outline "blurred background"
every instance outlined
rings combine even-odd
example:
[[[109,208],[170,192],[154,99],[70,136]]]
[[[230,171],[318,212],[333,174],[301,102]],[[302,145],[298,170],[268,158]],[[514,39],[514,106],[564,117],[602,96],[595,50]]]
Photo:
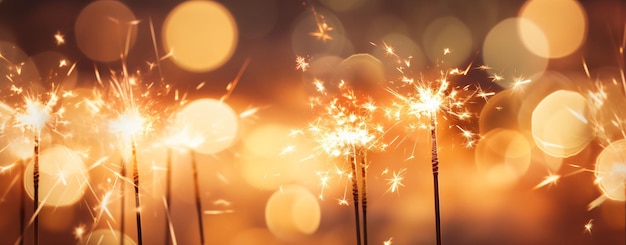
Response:
[[[512,244],[624,244],[626,239],[624,189],[626,151],[623,106],[625,100],[623,47],[626,42],[626,3],[615,0],[580,1],[566,0],[496,1],[346,0],[342,1],[256,0],[203,1],[145,0],[122,1],[0,0],[0,30],[2,126],[0,168],[0,244],[13,244],[20,239],[20,206],[25,205],[27,224],[32,216],[32,175],[22,173],[21,164],[32,174],[30,135],[15,129],[10,121],[17,88],[70,91],[74,92],[60,101],[69,124],[42,131],[42,193],[47,194],[40,213],[40,244],[118,244],[120,227],[123,222],[129,245],[137,241],[131,180],[121,192],[120,163],[128,162],[128,150],[103,127],[108,119],[92,111],[89,102],[94,94],[126,69],[138,79],[139,91],[148,91],[141,106],[151,113],[152,130],[137,140],[144,243],[167,244],[166,215],[167,161],[171,158],[171,229],[178,244],[200,244],[191,160],[196,160],[206,244],[355,244],[353,204],[345,159],[325,156],[312,138],[291,136],[294,130],[304,129],[320,115],[310,107],[310,97],[320,96],[313,82],[319,78],[331,86],[344,79],[357,94],[369,97],[381,110],[394,99],[386,88],[396,88],[404,76],[425,79],[451,68],[468,69],[467,75],[450,78],[451,86],[492,93],[484,99],[475,96],[464,104],[471,118],[461,121],[443,113],[439,114],[440,185],[443,244]],[[429,130],[382,117],[379,122],[387,128],[384,141],[390,144],[385,151],[368,153],[368,236],[371,244],[435,244],[435,231]],[[185,147],[173,147],[167,137],[178,133],[212,137],[203,147],[191,146],[192,139],[183,137]],[[475,140],[469,148],[461,130],[471,131]],[[33,227],[26,227],[25,244],[33,243]],[[172,124],[193,124],[193,130],[182,132]],[[189,109],[198,99],[207,99],[200,109]],[[99,102],[119,106],[107,98]],[[122,220],[121,200],[127,212]],[[227,95],[223,104],[214,102]]]

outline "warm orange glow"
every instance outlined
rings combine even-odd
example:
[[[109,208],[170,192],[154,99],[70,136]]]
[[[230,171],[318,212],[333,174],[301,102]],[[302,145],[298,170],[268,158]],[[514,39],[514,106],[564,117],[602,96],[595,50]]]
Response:
[[[219,67],[228,61],[233,53],[237,45],[238,33],[237,26],[229,10],[217,2],[209,1],[187,1],[182,3],[172,10],[165,21],[163,27],[163,40],[167,52],[172,52],[172,57],[175,63],[184,69],[195,72],[203,72],[213,70]]]
[[[526,2],[520,11],[519,17],[530,21],[535,25],[530,25],[526,22],[520,22],[519,32],[525,45],[530,51],[539,56],[547,58],[560,58],[571,54],[579,48],[586,38],[587,26],[587,20],[585,12],[578,1],[570,0],[531,0]],[[547,41],[547,49],[543,47],[543,43],[538,45],[536,38],[539,36],[545,36],[545,40],[541,40],[541,42]]]

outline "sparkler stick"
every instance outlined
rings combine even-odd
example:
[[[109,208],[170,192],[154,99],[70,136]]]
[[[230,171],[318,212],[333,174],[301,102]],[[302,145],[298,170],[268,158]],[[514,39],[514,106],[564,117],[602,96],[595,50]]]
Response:
[[[121,192],[121,209],[120,211],[121,215],[120,234],[121,232],[120,241],[120,245],[124,245],[125,241],[125,236],[124,238],[125,230],[125,182],[127,182],[123,179],[122,180],[120,184]],[[120,174],[121,178],[126,178],[126,165],[124,161],[122,159],[121,164]]]
[[[39,207],[39,156],[40,136],[38,131],[34,137],[34,165],[33,169],[34,187],[34,211],[35,215],[34,220],[34,242],[36,245],[39,244],[39,219],[37,211]]]
[[[439,166],[438,151],[437,136],[437,132],[436,128],[437,124],[436,113],[431,111],[431,143],[432,145],[431,160],[433,176],[434,200],[435,214],[436,236],[437,245],[441,245],[441,234],[440,215],[439,192],[438,170]]]
[[[34,244],[38,244],[39,238],[38,229],[39,231],[39,221],[38,217],[39,203],[39,155],[41,136],[41,132],[50,118],[51,116],[51,112],[50,108],[55,105],[58,99],[55,94],[50,94],[50,100],[45,104],[35,99],[27,97],[25,99],[25,104],[24,111],[18,114],[16,119],[18,124],[16,126],[33,130],[34,134],[33,153],[34,153],[33,160],[33,183],[34,191],[33,195],[34,205],[34,217],[33,222],[34,234]]]
[[[136,144],[133,136],[131,139],[131,146],[133,166],[133,179],[135,195],[136,220],[138,245],[142,245],[142,235],[141,214],[140,196],[139,189],[139,182],[138,165],[136,149]]]
[[[198,174],[197,167],[197,163],[194,151],[190,151],[190,152],[192,164],[192,169],[193,173],[194,181],[196,207],[199,229],[200,239],[200,243],[203,245],[205,244],[204,230],[203,225],[201,199],[199,187]]]
[[[353,206],[354,204],[355,216],[356,238],[357,244],[360,245],[361,243],[361,224],[359,216],[360,216],[359,209],[359,202],[357,172],[357,155],[355,147],[353,145],[352,149],[352,153],[348,155],[348,160],[352,170],[352,190],[354,201]]]
[[[360,148],[358,152],[360,156],[361,154],[361,159],[360,163],[361,167],[362,182],[361,189],[362,199],[361,204],[363,223],[363,245],[367,245],[368,236],[367,235],[367,211],[366,213],[367,207],[367,163],[366,158],[367,152]]]
[[[171,230],[170,229],[170,221],[171,223],[170,216],[171,194],[171,184],[172,172],[171,168],[172,164],[171,150],[168,146],[167,152],[166,167],[166,189],[165,200],[166,208],[165,213],[166,211],[165,224],[165,239],[164,241],[166,245],[168,245],[171,239],[170,234]]]
[[[20,219],[19,223],[20,227],[20,236],[19,243],[20,245],[24,245],[24,241],[25,223],[24,224],[25,214],[24,187],[24,170],[25,172],[24,163],[22,159],[18,160],[18,164],[20,167],[19,174],[20,172],[19,182],[19,186],[20,196],[19,194],[20,202],[20,208],[19,215]]]

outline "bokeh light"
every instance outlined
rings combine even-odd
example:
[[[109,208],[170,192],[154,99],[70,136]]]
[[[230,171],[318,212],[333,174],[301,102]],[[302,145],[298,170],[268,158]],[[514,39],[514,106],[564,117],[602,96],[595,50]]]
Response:
[[[309,192],[306,188],[295,185],[287,185],[272,194],[267,203],[265,210],[265,218],[267,227],[274,235],[282,240],[289,241],[296,241],[306,235],[313,234],[317,229],[320,223],[321,217],[321,212],[320,207],[314,195]]]
[[[297,149],[308,149],[313,147],[302,140],[294,141],[296,137],[289,136],[292,129],[285,125],[279,124],[267,124],[256,127],[242,139],[245,149],[242,153],[241,173],[246,183],[256,188],[263,190],[275,190],[286,184],[294,183],[318,185],[318,176],[313,173],[318,164],[311,163],[315,160],[301,161],[309,157],[309,153],[304,150],[300,151],[286,151],[285,149],[291,146]],[[271,137],[272,141],[268,141]]]
[[[172,52],[173,61],[180,67],[189,71],[198,72],[204,72],[213,70],[221,66],[228,61],[236,49],[238,40],[238,31],[236,23],[229,10],[219,3],[212,1],[187,1],[180,4],[171,11],[168,16],[163,25],[163,40],[166,52]]]
[[[458,67],[469,59],[469,55],[473,53],[473,37],[468,27],[456,17],[449,16],[437,19],[430,23],[424,32],[423,39],[424,49],[431,63],[437,63],[438,60],[444,60],[446,67]],[[444,52],[444,48],[450,50],[450,53],[443,56]]]
[[[577,154],[587,146],[594,136],[593,130],[588,121],[590,110],[588,106],[587,101],[582,95],[576,92],[564,90],[558,90],[545,97],[537,106],[532,113],[532,134],[536,145],[546,153],[558,157],[568,157]]]
[[[78,79],[78,73],[75,69],[75,63],[74,63],[62,54],[56,51],[44,51],[32,57],[33,62],[35,63],[39,72],[42,76],[42,85],[48,86],[47,90],[50,90],[52,86],[62,92],[66,92],[72,90],[76,86]]]
[[[512,129],[518,129],[519,127],[517,116],[521,105],[523,101],[521,92],[519,93],[512,89],[508,89],[501,91],[489,99],[482,109],[479,115],[479,133],[483,135],[492,130],[497,128]]]
[[[610,199],[615,200],[622,201],[626,200],[625,195],[626,171],[626,140],[622,139],[611,143],[598,155],[594,172],[600,188],[603,194]]]
[[[477,144],[476,149],[475,161],[478,169],[485,177],[489,184],[495,187],[502,188],[509,188],[522,176],[526,173],[530,165],[531,155],[531,144],[526,137],[518,131],[509,129],[494,129],[485,134],[482,140]]]
[[[334,11],[339,12],[347,12],[353,10],[357,8],[365,2],[364,0],[346,0],[342,1],[324,0],[319,1],[326,6]]]
[[[40,182],[39,190],[40,200],[44,206],[64,206],[71,205],[81,200],[89,182],[89,177],[86,168],[80,155],[74,151],[64,146],[54,146],[44,150],[40,154],[39,162],[40,166]],[[31,161],[27,166],[24,175],[24,183],[28,195],[32,198],[34,194],[33,179],[33,162]]]
[[[19,47],[13,43],[4,41],[0,41],[0,85],[4,88],[10,88],[13,86],[26,92],[35,93],[41,91],[40,74],[34,61]],[[22,96],[17,93],[2,93],[3,102],[8,103],[17,103],[22,101]],[[8,106],[13,106],[12,104]]]
[[[587,29],[587,22],[585,12],[578,1],[570,0],[528,0],[520,10],[519,17],[530,21],[535,25],[529,25],[528,22],[519,22],[520,26],[519,28],[520,34],[525,45],[530,51],[539,56],[546,58],[560,58],[572,54],[582,45],[585,40]],[[539,34],[535,28],[539,28],[546,39],[548,48],[546,49],[543,45],[544,40],[538,40]]]
[[[137,20],[133,12],[127,6],[120,2],[116,1],[95,1],[86,6],[80,13],[76,20],[74,30],[77,44],[81,51],[88,57],[93,60],[103,62],[110,62],[118,60],[124,56],[128,56],[128,52],[134,45],[136,40],[137,30]]]
[[[337,67],[337,80],[343,80],[352,88],[358,91],[372,91],[381,90],[386,81],[383,64],[380,60],[369,54],[354,54],[342,61]]]
[[[313,56],[320,55],[339,55],[353,52],[352,44],[349,39],[345,36],[345,32],[342,21],[331,11],[321,8],[316,8],[315,12],[309,11],[303,13],[296,19],[292,29],[291,38],[291,42],[293,53],[298,54],[305,54]]]
[[[86,237],[84,245],[106,245],[119,244],[122,237],[124,244],[132,245],[136,245],[136,242],[126,235],[121,233],[117,230],[105,229],[99,229],[94,231],[87,235],[88,239]]]
[[[482,50],[483,59],[486,65],[492,69],[487,70],[493,76],[497,75],[503,79],[493,79],[498,85],[504,88],[509,88],[514,86],[517,78],[524,77],[529,77],[542,72],[547,68],[548,63],[547,59],[536,55],[527,49],[520,36],[519,27],[524,25],[528,32],[532,32],[534,39],[534,47],[539,50],[548,50],[548,43],[541,31],[538,27],[528,20],[520,18],[510,18],[500,22],[490,30],[485,39]]]
[[[238,115],[226,104],[218,100],[210,99],[199,99],[189,103],[177,114],[175,124],[176,134],[183,138],[180,142],[186,147],[203,154],[214,154],[226,149],[234,143],[238,135]]]

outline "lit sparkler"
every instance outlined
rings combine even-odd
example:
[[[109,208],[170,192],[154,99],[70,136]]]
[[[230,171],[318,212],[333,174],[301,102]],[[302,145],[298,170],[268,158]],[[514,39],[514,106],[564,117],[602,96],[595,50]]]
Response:
[[[300,133],[307,134],[319,144],[319,148],[330,157],[346,157],[346,162],[352,167],[350,176],[354,201],[357,244],[367,244],[367,223],[366,218],[367,196],[367,151],[383,151],[388,146],[381,140],[384,133],[383,126],[372,122],[377,108],[371,99],[362,99],[347,87],[343,80],[338,84],[339,96],[327,98],[323,97],[314,97],[310,100],[312,109],[321,108],[321,113],[315,121],[309,124],[307,130],[296,131],[296,134]],[[328,92],[322,81],[315,80],[314,85],[320,94],[327,96]],[[359,192],[359,177],[361,181],[361,189]],[[359,204],[361,208],[361,214],[359,214]],[[363,236],[361,241],[361,230],[363,231]],[[328,180],[322,180],[323,185]],[[361,229],[361,219],[363,220]]]
[[[449,78],[453,76],[466,75],[472,66],[471,62],[464,70],[456,68],[439,71],[436,78],[433,79],[425,78],[423,74],[419,81],[404,74],[407,69],[410,65],[410,59],[397,63],[405,65],[396,69],[402,73],[400,88],[396,89],[388,88],[387,90],[397,99],[392,108],[387,110],[388,117],[392,118],[399,122],[408,120],[410,129],[426,128],[430,129],[431,141],[431,162],[433,175],[434,193],[435,218],[437,245],[441,244],[440,214],[438,172],[439,174],[439,151],[437,138],[438,114],[442,113],[446,119],[450,116],[460,121],[467,120],[473,116],[465,106],[467,102],[474,97],[480,97],[484,99],[491,94],[478,89],[474,90],[470,89],[470,85],[459,87],[453,86],[450,82]],[[457,125],[466,142],[466,147],[472,147],[477,139],[477,134],[472,132]],[[414,121],[418,122],[423,118],[428,118],[431,124],[427,125],[419,123],[415,125]],[[398,90],[408,88],[410,89],[407,93],[402,93]],[[412,152],[407,160],[414,158],[415,148]],[[385,45],[387,53],[390,53],[391,48]],[[444,54],[450,53],[449,49],[445,49]],[[398,57],[395,53],[391,53],[394,57]]]
[[[39,157],[41,137],[41,133],[44,128],[51,120],[54,115],[53,108],[57,104],[58,98],[55,93],[49,93],[47,102],[42,102],[39,98],[27,96],[24,99],[24,107],[17,110],[16,119],[16,127],[19,127],[22,131],[26,130],[32,132],[34,136],[33,141],[33,181],[34,192],[33,196],[34,202],[34,220],[33,224],[34,230],[34,240],[35,244],[38,244],[39,236],[38,232],[39,224],[38,220],[39,200]]]

